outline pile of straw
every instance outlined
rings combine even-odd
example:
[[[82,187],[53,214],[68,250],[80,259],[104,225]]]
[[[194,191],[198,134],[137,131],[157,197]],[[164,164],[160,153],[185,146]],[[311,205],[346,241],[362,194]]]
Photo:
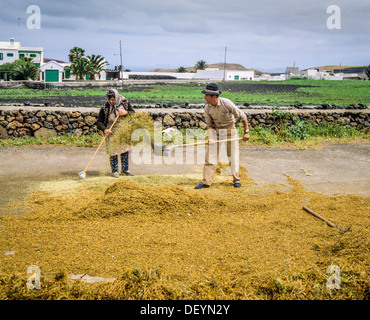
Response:
[[[64,299],[248,299],[369,299],[369,199],[350,195],[327,196],[307,190],[297,181],[288,178],[283,186],[258,186],[243,178],[243,187],[236,190],[229,181],[218,174],[212,187],[201,191],[194,190],[195,178],[188,175],[173,176],[138,176],[121,179],[104,187],[77,183],[57,192],[51,188],[34,193],[26,204],[22,205],[26,213],[0,215],[2,252],[15,252],[2,256],[0,275],[0,299]],[[79,274],[118,279],[112,283],[87,286],[67,278],[57,281],[62,275]],[[27,290],[24,279],[27,268],[31,263],[41,268],[42,280],[40,290]],[[342,227],[352,226],[350,232],[343,234],[302,210],[303,204]],[[340,266],[341,274],[341,290],[327,289],[328,268],[332,265]],[[154,272],[161,265],[161,274]],[[136,271],[127,273],[127,269]]]
[[[111,138],[108,151],[112,152],[122,145],[130,145],[134,146],[140,142],[144,140],[145,141],[150,139],[151,143],[154,139],[154,122],[150,115],[143,113],[134,113],[130,114],[119,123],[117,128]]]

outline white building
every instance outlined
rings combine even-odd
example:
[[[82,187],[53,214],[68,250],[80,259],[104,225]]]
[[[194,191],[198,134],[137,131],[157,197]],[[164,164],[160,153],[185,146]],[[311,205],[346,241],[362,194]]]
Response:
[[[37,66],[41,66],[43,61],[43,47],[22,47],[20,42],[15,42],[13,37],[9,42],[0,42],[0,65],[7,63],[11,63],[15,61],[24,57],[28,57],[33,59],[33,61]]]
[[[272,74],[264,73],[259,77],[254,79],[257,81],[282,81],[286,80],[287,76],[287,75],[282,73],[280,74]]]
[[[334,80],[343,80],[343,74],[335,74],[331,72],[324,71],[320,71],[316,69],[309,69],[300,71],[299,72],[298,76],[305,77],[307,77],[308,79],[321,80],[319,79]]]
[[[225,70],[213,69],[215,68],[210,69],[206,68],[205,70],[199,70],[194,74],[193,79],[212,80],[221,81],[225,80],[226,81],[239,81],[254,80],[254,70]]]
[[[18,51],[20,47],[20,42],[14,42],[14,39],[12,39],[8,42],[0,42],[0,65],[7,63],[11,63],[19,58]]]
[[[199,70],[195,73],[191,73],[163,72],[128,72],[126,73],[129,78],[130,75],[143,76],[168,76],[173,77],[179,80],[199,80],[222,81],[239,81],[254,80],[254,70],[241,71],[237,70],[227,70],[223,71],[216,68],[210,68],[203,70]]]
[[[193,79],[195,73],[185,73],[167,72],[122,72],[122,78],[125,79],[129,79],[130,74],[132,76],[162,76],[173,77],[180,80],[186,79],[189,80]]]
[[[64,78],[64,67],[69,64],[64,63],[60,63],[53,60],[51,60],[41,66],[40,69],[40,80],[47,82],[61,82]]]

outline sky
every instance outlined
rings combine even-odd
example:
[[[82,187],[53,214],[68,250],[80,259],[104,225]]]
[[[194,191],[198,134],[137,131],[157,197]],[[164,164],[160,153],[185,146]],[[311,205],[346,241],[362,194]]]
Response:
[[[102,56],[109,62],[108,69],[120,64],[120,40],[122,44],[122,65],[132,71],[147,71],[157,68],[175,69],[181,66],[186,67],[194,66],[198,60],[205,60],[208,64],[224,62],[226,49],[226,62],[240,64],[247,68],[273,72],[284,72],[286,67],[295,65],[301,69],[326,65],[339,65],[362,66],[370,64],[370,0],[177,0],[0,0],[0,41],[8,41],[12,37],[24,46],[44,47],[44,58],[68,61],[69,50],[76,46],[84,49],[87,56],[93,54]],[[32,5],[39,7],[40,15],[32,9],[27,14],[27,8]],[[335,10],[327,11],[330,5],[336,5]]]

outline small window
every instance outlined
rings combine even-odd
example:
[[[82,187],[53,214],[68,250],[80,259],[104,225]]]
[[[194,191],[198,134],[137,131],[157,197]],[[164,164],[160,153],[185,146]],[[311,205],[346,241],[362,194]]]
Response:
[[[7,57],[13,57],[14,56],[13,53],[7,53]]]
[[[3,53],[0,53],[0,60],[3,60]]]
[[[36,54],[30,54],[30,57],[35,58],[36,56]]]

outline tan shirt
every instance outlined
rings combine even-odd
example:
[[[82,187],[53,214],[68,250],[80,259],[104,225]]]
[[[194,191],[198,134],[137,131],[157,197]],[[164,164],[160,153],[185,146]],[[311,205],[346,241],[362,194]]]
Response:
[[[206,126],[213,126],[217,128],[224,127],[228,126],[235,123],[238,119],[244,120],[247,118],[245,113],[240,110],[231,100],[224,98],[218,96],[218,102],[217,107],[207,103],[205,107],[204,112],[206,120]]]

